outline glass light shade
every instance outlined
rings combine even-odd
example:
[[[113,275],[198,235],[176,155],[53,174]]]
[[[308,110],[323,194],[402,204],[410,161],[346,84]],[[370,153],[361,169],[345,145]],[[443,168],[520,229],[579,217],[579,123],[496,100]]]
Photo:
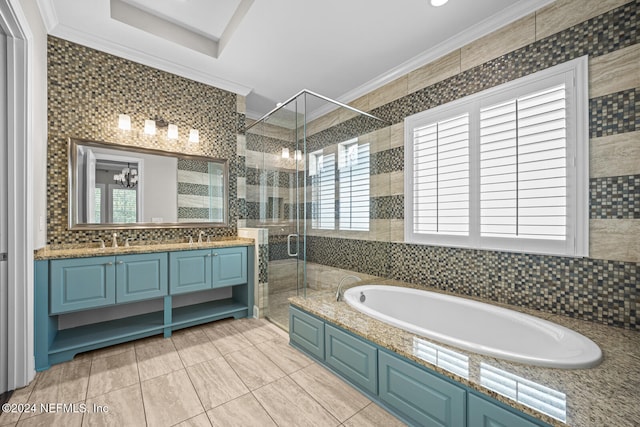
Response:
[[[131,123],[130,116],[125,114],[120,114],[118,120],[118,128],[122,130],[131,130]]]
[[[302,154],[301,150],[295,150],[294,159],[297,160],[301,160],[302,158]]]
[[[287,148],[282,148],[282,158],[286,158],[285,159],[289,158],[289,149]]]
[[[150,135],[154,135],[156,134],[156,130],[155,121],[153,120],[145,120],[144,131],[144,133]]]
[[[167,137],[170,139],[178,139],[178,126],[174,124],[169,124],[168,127],[167,133]]]
[[[200,142],[199,141],[199,133],[197,129],[191,129],[189,135],[189,142],[196,143]]]

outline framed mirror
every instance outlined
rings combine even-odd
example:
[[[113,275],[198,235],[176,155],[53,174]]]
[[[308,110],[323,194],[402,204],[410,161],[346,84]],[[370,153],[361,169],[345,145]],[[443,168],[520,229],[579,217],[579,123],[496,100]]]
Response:
[[[228,226],[228,161],[206,157],[78,139],[69,139],[69,229],[159,228]]]

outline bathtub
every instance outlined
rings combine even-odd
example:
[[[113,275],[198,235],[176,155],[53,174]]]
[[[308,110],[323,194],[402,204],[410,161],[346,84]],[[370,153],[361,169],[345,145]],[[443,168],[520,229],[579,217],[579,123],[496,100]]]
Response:
[[[602,351],[592,340],[568,328],[530,315],[468,299],[427,291],[388,285],[361,285],[347,290],[344,294],[344,301],[355,309],[369,316],[412,333],[449,345],[502,359],[538,366],[569,369],[587,368],[595,366],[602,360]]]

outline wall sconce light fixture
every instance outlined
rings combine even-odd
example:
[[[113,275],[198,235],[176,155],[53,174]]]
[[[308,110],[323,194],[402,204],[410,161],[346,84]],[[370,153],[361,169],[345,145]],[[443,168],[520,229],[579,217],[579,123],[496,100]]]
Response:
[[[156,135],[157,128],[167,128],[167,139],[176,140],[179,138],[178,126],[174,124],[170,124],[165,120],[156,116],[154,119],[146,119],[144,122],[144,134],[149,135]],[[131,119],[129,115],[125,114],[119,114],[118,119],[118,128],[122,130],[131,131]],[[192,143],[199,143],[199,133],[198,129],[190,129],[188,141]]]
[[[153,120],[147,119],[146,121],[145,119],[144,129],[144,133],[148,135],[155,135],[156,133],[156,122]]]
[[[131,120],[129,115],[125,114],[120,114],[118,120],[118,127],[119,129],[128,131],[131,130]]]
[[[289,149],[287,148],[282,148],[282,158],[288,159],[289,157]]]
[[[297,160],[301,160],[302,158],[302,154],[301,150],[295,150],[294,159]]]
[[[199,143],[199,133],[197,129],[191,129],[189,134],[189,138],[188,141],[192,143]]]
[[[178,126],[174,124],[169,124],[168,126],[167,135],[168,139],[178,139]]]

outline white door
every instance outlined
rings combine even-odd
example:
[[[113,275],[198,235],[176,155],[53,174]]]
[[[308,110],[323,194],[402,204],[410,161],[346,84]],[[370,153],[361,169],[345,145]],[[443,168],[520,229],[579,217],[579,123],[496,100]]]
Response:
[[[7,137],[7,117],[5,113],[7,109],[7,75],[6,36],[0,27],[0,113],[0,133],[0,395],[8,390],[8,293],[7,248],[8,244],[7,235],[8,200],[7,173],[8,166],[7,159],[8,142]]]

